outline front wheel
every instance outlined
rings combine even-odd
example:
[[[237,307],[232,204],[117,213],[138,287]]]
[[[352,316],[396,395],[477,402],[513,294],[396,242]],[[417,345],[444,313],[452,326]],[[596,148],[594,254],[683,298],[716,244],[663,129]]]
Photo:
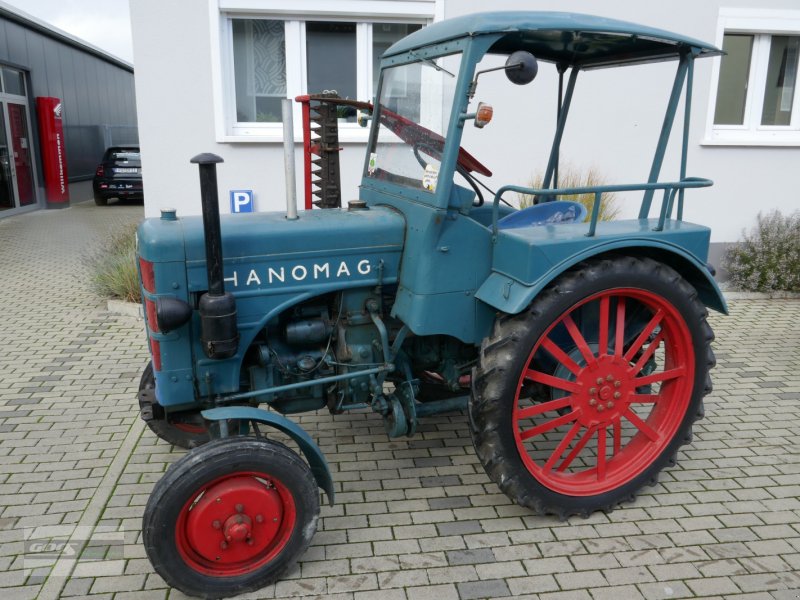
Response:
[[[155,570],[170,585],[189,595],[207,598],[221,598],[256,590],[273,582],[298,559],[308,546],[315,532],[319,513],[319,493],[309,467],[297,454],[278,442],[254,438],[237,437],[215,440],[190,452],[172,466],[156,485],[146,507],[143,520],[143,541],[148,556]]]
[[[565,518],[573,514],[587,515],[596,510],[610,510],[622,501],[631,500],[644,485],[655,483],[659,472],[673,463],[679,446],[690,441],[693,422],[702,415],[702,397],[710,390],[709,369],[715,363],[710,344],[714,336],[706,320],[707,312],[694,289],[670,267],[649,259],[621,257],[584,263],[559,278],[521,314],[498,317],[492,336],[482,346],[470,406],[470,421],[474,445],[486,472],[511,499],[542,514],[551,513]]]
[[[205,444],[210,440],[210,434],[205,422],[198,411],[188,411],[167,415],[157,401],[155,394],[155,378],[152,361],[147,364],[140,378],[138,397],[140,412],[149,416],[146,422],[150,430],[163,440],[178,447],[189,449]]]

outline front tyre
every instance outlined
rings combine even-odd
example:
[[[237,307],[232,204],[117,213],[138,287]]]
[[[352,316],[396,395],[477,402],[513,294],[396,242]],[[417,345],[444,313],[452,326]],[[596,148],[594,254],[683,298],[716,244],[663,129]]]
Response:
[[[138,396],[140,411],[150,411],[150,417],[146,422],[150,430],[163,440],[173,445],[186,449],[190,449],[206,443],[210,440],[210,435],[205,422],[198,411],[187,411],[166,415],[163,408],[157,403],[155,392],[155,376],[151,360],[144,369],[140,379]]]
[[[278,442],[253,438],[238,437],[215,440],[190,452],[172,466],[156,485],[145,510],[143,521],[143,540],[147,554],[156,571],[170,585],[189,595],[207,598],[221,598],[256,590],[273,582],[295,562],[308,546],[316,530],[319,511],[319,493],[309,467],[297,454]]]
[[[619,257],[583,263],[554,281],[523,313],[498,317],[492,336],[483,343],[470,404],[470,423],[475,449],[488,475],[511,499],[542,514],[552,513],[564,518],[574,514],[587,515],[596,510],[611,510],[621,501],[632,500],[642,487],[656,482],[659,471],[674,463],[678,448],[691,440],[692,423],[702,415],[702,398],[711,388],[707,370],[715,364],[710,345],[714,335],[706,321],[707,312],[694,289],[674,269],[653,260]]]

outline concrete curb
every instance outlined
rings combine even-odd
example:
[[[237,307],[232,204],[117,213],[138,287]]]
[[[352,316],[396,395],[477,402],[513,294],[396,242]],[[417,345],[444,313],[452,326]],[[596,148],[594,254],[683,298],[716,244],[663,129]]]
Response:
[[[800,299],[800,293],[784,291],[778,291],[766,293],[756,292],[734,291],[723,291],[723,294],[726,300],[757,300],[780,299]]]
[[[143,319],[143,313],[141,304],[112,299],[107,300],[107,310],[111,313],[132,317],[141,320]]]

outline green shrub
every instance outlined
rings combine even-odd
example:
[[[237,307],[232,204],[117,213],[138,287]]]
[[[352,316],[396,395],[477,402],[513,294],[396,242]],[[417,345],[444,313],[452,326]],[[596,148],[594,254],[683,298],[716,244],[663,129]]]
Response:
[[[759,212],[756,225],[749,234],[743,231],[743,241],[730,247],[724,256],[723,263],[730,275],[731,284],[737,288],[748,291],[766,292],[779,290],[784,291],[800,292],[800,210],[784,217],[779,211],[775,210],[764,216]]]
[[[562,165],[559,170],[558,188],[590,187],[606,185],[607,183],[601,175],[592,167],[583,172],[568,165]],[[598,220],[607,221],[614,219],[620,212],[617,195],[612,192],[606,192],[601,195]],[[581,203],[587,210],[587,220],[591,218],[595,197],[593,193],[560,196],[559,200],[569,200]],[[520,208],[525,208],[533,204],[533,195],[519,194],[519,200]],[[537,174],[529,181],[528,185],[533,188],[539,189],[543,188],[543,178],[542,174]]]
[[[112,232],[101,244],[99,248],[88,256],[86,261],[90,270],[90,284],[95,293],[103,297],[114,298],[132,302],[141,302],[141,295],[138,272],[136,261],[136,224],[129,224]]]

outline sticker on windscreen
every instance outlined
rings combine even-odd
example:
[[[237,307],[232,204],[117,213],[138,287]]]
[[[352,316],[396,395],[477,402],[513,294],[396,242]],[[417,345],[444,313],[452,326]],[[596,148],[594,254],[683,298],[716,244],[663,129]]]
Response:
[[[368,175],[373,175],[377,167],[377,153],[370,153],[368,165]]]
[[[430,192],[435,192],[438,180],[438,165],[428,164],[425,168],[422,180],[422,184],[424,189]]]

